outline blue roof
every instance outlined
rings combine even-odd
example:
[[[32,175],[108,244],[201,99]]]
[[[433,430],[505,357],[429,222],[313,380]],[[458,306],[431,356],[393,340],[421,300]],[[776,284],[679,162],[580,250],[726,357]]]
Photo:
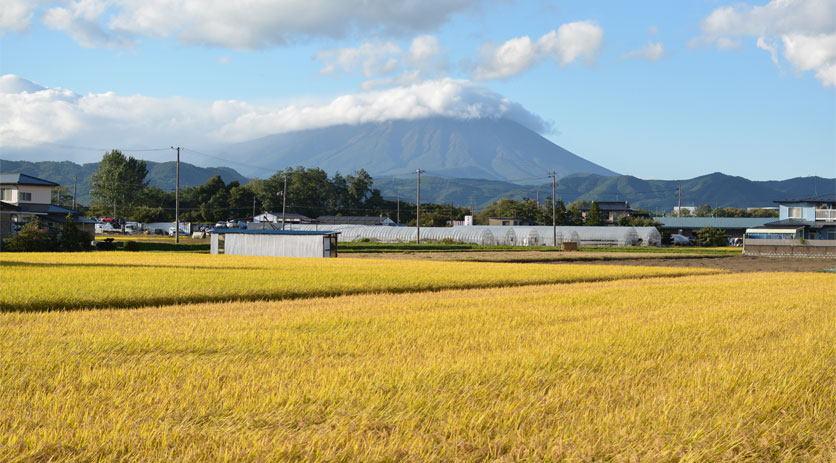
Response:
[[[683,229],[688,228],[708,228],[731,229],[738,229],[755,228],[776,220],[776,218],[751,218],[707,217],[656,217],[653,219],[662,224],[663,228]]]
[[[297,230],[268,230],[246,229],[224,228],[219,228],[208,231],[208,233],[225,234],[258,234],[289,235],[323,235],[338,234],[341,232],[335,231],[319,231]]]
[[[49,181],[32,176],[20,173],[2,173],[0,176],[0,183],[5,184],[37,185],[48,186],[58,186],[59,184]]]

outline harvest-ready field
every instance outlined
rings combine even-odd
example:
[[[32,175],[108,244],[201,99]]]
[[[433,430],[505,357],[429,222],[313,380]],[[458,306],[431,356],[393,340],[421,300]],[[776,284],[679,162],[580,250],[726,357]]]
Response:
[[[457,288],[472,288],[583,281],[597,281],[624,278],[682,275],[717,271],[668,268],[612,267],[601,269],[578,265],[566,266],[497,264],[491,265],[472,263],[334,259],[274,258],[199,254],[101,252],[76,254],[44,253],[5,253],[0,255],[3,277],[0,283],[2,310],[52,310],[64,308],[131,307],[172,303],[289,298],[351,294],[386,291],[391,292],[424,291]]]
[[[96,253],[77,255],[2,255],[3,312],[0,316],[0,461],[462,461],[832,461],[836,456],[833,388],[836,383],[836,276],[822,273],[705,274],[698,269],[635,268],[601,266],[247,258]],[[180,288],[190,288],[188,296],[245,300],[147,307],[146,291],[158,291],[177,301]],[[118,289],[104,298],[125,308],[80,309],[95,301],[94,279]],[[286,300],[249,300],[258,284],[270,288],[258,298],[294,297]],[[74,301],[55,305],[62,293],[48,289],[52,282]],[[180,274],[201,276],[191,287]],[[311,297],[343,291],[355,294],[335,297]],[[215,272],[220,284],[202,278]],[[157,286],[131,286],[132,279]],[[120,266],[107,265],[115,255]]]

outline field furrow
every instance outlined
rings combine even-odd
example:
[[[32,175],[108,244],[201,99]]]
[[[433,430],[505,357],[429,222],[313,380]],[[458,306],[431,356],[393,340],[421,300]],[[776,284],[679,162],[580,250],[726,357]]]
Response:
[[[741,275],[707,275],[401,294],[372,294],[277,301],[244,301],[111,310],[0,313],[0,461],[361,461],[365,462],[484,461],[627,461],[826,462],[835,457],[836,309],[833,303],[834,275],[761,273]],[[360,263],[338,260],[352,265],[327,267],[320,274],[386,275],[399,283],[418,270],[438,277],[418,280],[429,289],[441,288],[445,279],[460,284],[468,264],[409,266],[409,261],[357,269]],[[585,268],[527,266],[557,281],[584,281]],[[484,287],[518,267],[481,264]],[[260,272],[276,275],[294,271],[295,264]],[[112,283],[119,280],[92,266],[91,273]],[[237,283],[238,273],[221,271],[222,277]],[[599,279],[612,280],[625,273],[603,274]],[[306,281],[308,294],[316,294],[316,284]],[[510,276],[504,282],[537,282]],[[593,272],[605,272],[610,267],[590,267]]]

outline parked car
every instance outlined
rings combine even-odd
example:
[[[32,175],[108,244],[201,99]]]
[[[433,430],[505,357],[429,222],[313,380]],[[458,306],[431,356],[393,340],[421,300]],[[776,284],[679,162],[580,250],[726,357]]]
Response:
[[[175,227],[170,227],[168,231],[168,235],[170,236],[174,236],[175,234]],[[188,236],[188,233],[185,231],[181,229],[179,231],[181,236]]]
[[[679,234],[672,234],[671,236],[672,244],[675,246],[683,246],[692,245],[691,240],[687,237],[683,235]]]

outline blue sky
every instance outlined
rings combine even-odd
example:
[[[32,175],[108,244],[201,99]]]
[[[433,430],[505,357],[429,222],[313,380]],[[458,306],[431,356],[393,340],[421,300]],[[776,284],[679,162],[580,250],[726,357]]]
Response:
[[[8,0],[0,18],[0,144],[5,158],[95,161],[103,154],[97,148],[155,148],[181,144],[212,154],[228,143],[278,132],[343,123],[444,115],[455,117],[509,117],[522,122],[568,150],[615,171],[644,178],[688,178],[717,171],[761,180],[813,175],[836,177],[836,0],[779,0],[744,3],[716,1],[668,2],[426,0],[422,2],[335,0],[305,1],[81,0],[75,2]],[[143,158],[163,160],[167,152],[144,152]],[[218,164],[212,159],[188,159],[199,164]]]

